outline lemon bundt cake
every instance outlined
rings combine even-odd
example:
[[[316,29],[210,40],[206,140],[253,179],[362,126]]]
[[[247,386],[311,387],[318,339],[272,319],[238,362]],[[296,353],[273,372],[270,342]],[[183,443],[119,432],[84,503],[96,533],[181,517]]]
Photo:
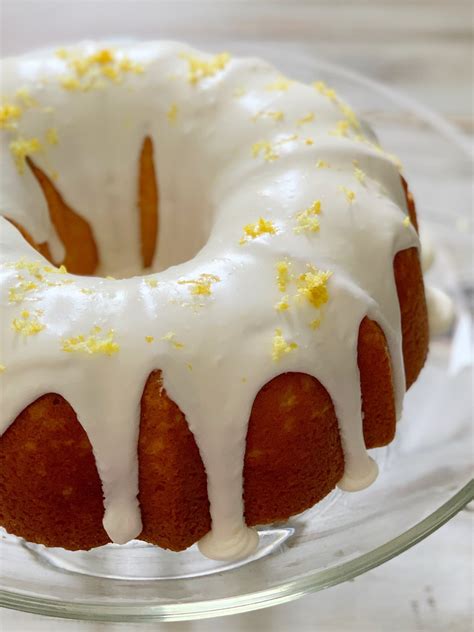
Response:
[[[428,323],[414,204],[394,157],[383,152],[370,128],[322,81],[309,86],[285,78],[264,61],[203,54],[178,43],[137,43],[108,49],[92,43],[2,61],[0,233],[0,395],[0,522],[10,533],[47,545],[80,550],[138,538],[178,552],[198,541],[202,553],[216,559],[238,558],[253,552],[259,539],[253,526],[285,519],[314,505],[336,486],[353,492],[373,483],[378,469],[366,450],[392,441],[406,388],[414,382],[425,361],[428,345]]]

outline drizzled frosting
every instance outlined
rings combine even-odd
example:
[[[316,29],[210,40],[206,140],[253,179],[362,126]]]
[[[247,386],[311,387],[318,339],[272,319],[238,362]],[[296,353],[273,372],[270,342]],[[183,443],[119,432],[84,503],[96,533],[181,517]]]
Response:
[[[120,544],[140,535],[141,523],[138,493],[137,445],[141,394],[150,371],[161,369],[167,393],[183,411],[198,446],[207,474],[212,530],[199,544],[204,555],[219,559],[242,557],[256,549],[258,534],[245,526],[243,515],[242,474],[248,418],[256,394],[265,383],[283,372],[305,372],[317,378],[331,394],[339,424],[346,466],[340,488],[358,490],[372,483],[378,472],[364,445],[357,351],[358,325],[367,314],[383,328],[391,354],[397,411],[400,415],[405,388],[398,301],[393,274],[393,257],[398,251],[419,245],[417,234],[409,222],[397,164],[381,150],[371,130],[322,82],[309,86],[282,77],[272,66],[260,60],[207,55],[178,43],[136,43],[111,49],[89,42],[66,51],[38,53],[4,61],[0,148],[3,171],[0,212],[26,228],[38,243],[48,242],[55,261],[61,261],[65,252],[50,220],[44,197],[24,159],[28,156],[51,178],[69,205],[90,223],[99,249],[102,277],[79,277],[54,267],[37,254],[5,219],[0,219],[1,393],[0,428],[3,432],[26,406],[48,391],[60,394],[72,405],[91,442],[104,492],[104,526],[111,540]],[[139,153],[145,136],[153,142],[160,193],[160,231],[151,275],[141,275],[139,218],[136,203]],[[130,277],[119,280],[104,277],[108,274]]]

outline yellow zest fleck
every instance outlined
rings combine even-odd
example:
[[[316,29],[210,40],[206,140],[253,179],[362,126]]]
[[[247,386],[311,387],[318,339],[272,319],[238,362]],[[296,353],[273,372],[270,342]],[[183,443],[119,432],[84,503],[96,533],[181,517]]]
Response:
[[[321,159],[316,162],[316,168],[320,169],[325,168],[329,168],[329,163]]]
[[[307,123],[313,122],[315,120],[315,116],[314,112],[309,112],[309,113],[299,119],[298,120],[296,125],[301,126]]]
[[[80,291],[83,294],[88,295],[92,295],[96,292],[93,289],[89,288],[81,288]]]
[[[285,311],[289,309],[289,298],[286,294],[282,299],[275,304],[275,309],[278,311]]]
[[[38,138],[34,138],[26,139],[20,138],[10,143],[10,150],[14,158],[17,169],[20,174],[24,173],[26,157],[34,153],[41,151],[42,146]]]
[[[114,341],[114,330],[112,329],[104,336],[100,338],[101,327],[94,327],[89,336],[79,335],[75,337],[71,337],[62,341],[62,350],[69,353],[99,354],[110,356],[118,352],[120,348],[118,343]]]
[[[268,116],[276,121],[280,121],[284,120],[284,113],[281,111],[272,111],[267,113]]]
[[[169,331],[166,335],[161,338],[161,340],[169,342],[172,344],[174,348],[179,349],[180,349],[184,348],[184,344],[181,343],[175,340],[176,335],[175,332]]]
[[[60,78],[60,84],[65,90],[72,91],[80,90],[81,89],[81,85],[78,79],[72,76],[65,76]]]
[[[366,177],[366,176],[365,172],[356,165],[355,164],[354,171],[354,177],[362,184],[364,184]]]
[[[116,82],[120,82],[123,80],[122,79],[119,68],[118,68],[114,66],[104,66],[101,70],[101,74],[106,77]]]
[[[167,117],[169,122],[172,124],[176,123],[179,111],[178,105],[174,102],[170,107],[167,113]]]
[[[145,340],[147,343],[151,343],[154,342],[154,336],[152,336],[148,335],[150,336],[145,336]]]
[[[276,143],[274,144],[279,145],[283,145],[287,143],[292,142],[299,139],[297,134],[294,134],[280,140]]]
[[[268,91],[288,91],[292,81],[283,76],[281,76],[273,82],[266,85],[265,88]]]
[[[406,216],[403,220],[403,225],[406,227],[410,227],[411,223],[411,220],[409,216]]]
[[[333,136],[344,137],[348,135],[349,127],[349,122],[346,120],[339,120],[337,123],[335,128],[328,133]]]
[[[41,263],[36,261],[29,261],[23,258],[9,265],[11,267],[19,271],[26,271],[32,276],[40,280],[44,278],[42,273],[43,267]]]
[[[15,318],[12,322],[12,328],[18,333],[24,336],[31,336],[36,334],[45,329],[45,325],[36,318],[31,318],[30,313],[26,310],[22,310],[20,318]],[[37,315],[41,314],[38,310]]]
[[[0,365],[0,373],[3,373],[6,369],[5,365],[1,364]]]
[[[191,371],[193,370],[193,367],[191,363],[186,363],[186,366],[190,372]]]
[[[313,85],[318,92],[324,96],[335,102],[336,100],[337,102],[337,95],[334,89],[329,88],[323,81],[316,81]]]
[[[235,98],[239,98],[246,95],[247,92],[244,87],[240,86],[239,86],[233,91],[233,95]]]
[[[277,328],[274,335],[273,339],[272,350],[272,359],[276,362],[280,360],[283,356],[298,348],[298,346],[295,342],[287,343],[282,334],[282,329]]]
[[[359,130],[361,127],[360,123],[354,111],[348,105],[341,101],[339,101],[338,104],[341,111],[344,115],[350,126],[357,130]]]
[[[79,90],[86,91],[105,86],[101,79],[105,78],[117,83],[121,82],[125,73],[135,73],[139,74],[144,71],[143,66],[132,61],[126,56],[119,58],[115,52],[109,49],[101,49],[89,55],[83,55],[62,49],[56,53],[58,57],[64,60],[72,74],[66,75],[59,78],[60,85],[66,90],[75,91]]]
[[[38,106],[38,102],[32,97],[29,91],[26,87],[22,87],[16,91],[15,95],[17,99],[21,101],[22,105],[27,108],[32,108]]]
[[[132,61],[128,57],[124,56],[118,63],[118,67],[122,72],[127,73],[143,74],[145,69],[143,65],[139,63]]]
[[[356,197],[356,193],[352,190],[345,186],[341,186],[340,185],[339,190],[345,194],[346,199],[349,203],[353,203]]]
[[[285,292],[288,284],[291,280],[290,269],[291,263],[287,260],[284,260],[277,262],[276,266],[277,274],[277,284],[280,292]]]
[[[116,280],[116,278],[110,275],[108,275],[104,278],[107,280]]]
[[[297,278],[298,295],[306,298],[314,307],[319,308],[329,300],[329,294],[327,286],[327,283],[332,274],[330,271],[320,271],[310,264],[308,267],[308,272],[302,274]]]
[[[262,154],[265,161],[273,161],[279,158],[279,156],[274,150],[270,142],[266,141],[259,141],[254,143],[252,147],[252,156],[255,158]]]
[[[180,56],[188,62],[188,81],[192,84],[196,84],[203,79],[213,76],[224,69],[230,60],[230,56],[227,52],[223,52],[216,55],[209,60],[203,59],[189,53],[182,53]]]
[[[294,229],[295,234],[299,234],[303,232],[318,232],[320,228],[319,220],[317,216],[321,213],[321,201],[316,199],[310,207],[296,214],[297,225]]]
[[[64,48],[60,48],[55,51],[55,56],[60,59],[65,60],[69,57],[70,54],[68,50]]]
[[[24,301],[28,293],[38,289],[37,283],[30,281],[21,280],[18,285],[9,289],[8,295],[8,299],[10,303],[19,303]]]
[[[305,144],[308,145],[312,145],[314,144],[314,140],[311,138],[306,138],[305,140]]]
[[[115,57],[114,53],[109,49],[101,49],[91,55],[88,59],[91,63],[97,63],[101,65],[109,64],[114,61]]]
[[[46,132],[46,140],[48,144],[55,145],[58,143],[58,133],[56,128],[49,128]]]
[[[45,283],[47,287],[61,287],[67,285],[72,284],[75,282],[72,280],[63,280],[59,282],[55,282],[46,280]]]
[[[244,236],[240,239],[239,243],[242,245],[246,243],[249,239],[254,239],[264,234],[276,234],[277,230],[272,221],[260,217],[258,221],[254,223],[247,224],[244,228]]]
[[[183,285],[188,284],[189,286],[189,290],[192,295],[211,295],[212,291],[211,287],[213,283],[220,282],[220,277],[210,274],[203,273],[199,275],[198,279],[184,280],[179,280],[178,283]]]
[[[0,129],[9,129],[7,130],[15,129],[18,120],[22,115],[22,109],[18,105],[6,103],[0,107]]]
[[[322,319],[318,318],[310,322],[310,328],[314,330],[318,328],[321,324],[321,320]]]
[[[147,285],[152,288],[156,288],[159,284],[159,283],[156,279],[152,278],[147,278],[143,280],[146,284]]]
[[[44,281],[44,273],[53,274],[67,274],[66,266],[62,265],[58,268],[50,265],[45,265],[37,261],[29,261],[22,257],[21,259],[6,266],[19,271],[25,271],[35,278],[41,281]],[[22,275],[18,275],[20,280],[24,280]]]
[[[255,123],[259,118],[270,118],[274,120],[275,121],[283,121],[285,116],[283,111],[274,111],[262,110],[253,116],[252,119]]]

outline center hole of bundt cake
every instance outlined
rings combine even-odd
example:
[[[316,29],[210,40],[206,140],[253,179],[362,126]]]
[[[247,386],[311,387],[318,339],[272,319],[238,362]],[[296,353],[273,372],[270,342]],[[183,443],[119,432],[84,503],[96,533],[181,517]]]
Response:
[[[155,150],[151,137],[146,137],[143,141],[137,162],[136,207],[129,209],[117,209],[116,215],[110,223],[110,229],[106,231],[95,225],[93,212],[86,218],[79,208],[70,208],[67,199],[67,190],[61,190],[31,159],[27,159],[28,165],[41,188],[46,200],[51,221],[64,248],[63,260],[54,257],[49,243],[36,243],[25,228],[16,224],[24,236],[40,252],[56,265],[64,264],[68,271],[75,274],[124,278],[161,271],[192,259],[206,243],[211,229],[210,217],[201,217],[197,202],[190,189],[173,190],[167,182],[161,185],[155,159]]]
[[[203,196],[197,200],[192,188],[171,186],[167,182],[169,175],[160,182],[160,170],[157,166],[153,141],[150,137],[146,137],[142,145],[139,162],[138,206],[140,226],[141,270],[134,273],[159,272],[192,259],[207,242],[211,230],[210,213],[202,212]],[[173,165],[172,170],[176,171],[181,165]],[[200,167],[196,165],[196,173]]]

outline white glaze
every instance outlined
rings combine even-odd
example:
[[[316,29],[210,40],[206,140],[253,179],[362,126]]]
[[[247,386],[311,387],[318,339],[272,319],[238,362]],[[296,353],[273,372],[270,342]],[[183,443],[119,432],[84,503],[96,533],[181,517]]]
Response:
[[[434,262],[435,258],[435,253],[432,241],[430,237],[424,232],[423,232],[420,239],[421,245],[421,262],[422,270],[424,273],[428,272],[431,268]]]
[[[440,335],[446,333],[453,325],[455,318],[455,313],[453,301],[445,292],[438,288],[430,286],[425,287],[428,315],[430,335]]]
[[[102,273],[118,275],[140,270],[139,226],[136,205],[138,155],[145,135],[152,137],[160,189],[160,234],[153,268],[160,285],[150,288],[144,276],[119,280],[64,275],[73,283],[31,291],[21,305],[8,302],[8,290],[18,282],[18,271],[7,265],[0,266],[1,339],[0,362],[7,368],[0,376],[2,392],[0,428],[2,432],[27,405],[46,392],[58,392],[71,403],[92,444],[105,496],[104,528],[114,542],[125,542],[140,534],[136,453],[140,398],[149,372],[161,368],[166,391],[182,410],[195,437],[207,474],[213,530],[200,542],[203,554],[223,560],[247,555],[257,546],[257,536],[243,524],[242,471],[248,418],[255,395],[266,382],[285,371],[300,371],[315,376],[330,392],[338,418],[345,459],[345,475],[339,486],[349,491],[364,488],[376,478],[376,466],[367,454],[363,438],[357,348],[358,326],[366,314],[378,322],[385,332],[392,360],[397,413],[401,412],[404,388],[399,309],[393,274],[393,257],[399,250],[420,245],[414,228],[405,225],[406,207],[398,170],[384,153],[354,137],[354,131],[341,138],[330,133],[344,117],[338,105],[312,87],[293,82],[287,91],[265,89],[280,74],[263,60],[231,59],[224,69],[194,85],[187,80],[188,62],[179,55],[185,51],[208,58],[182,44],[165,42],[122,45],[119,50],[145,66],[144,74],[126,76],[123,83],[85,92],[67,92],[58,83],[66,64],[48,51],[2,62],[3,92],[9,98],[22,85],[51,113],[29,108],[18,123],[23,137],[43,137],[50,126],[58,129],[59,143],[34,156],[35,163],[47,173],[59,172],[57,186],[70,206],[90,222],[99,248]],[[14,132],[2,132],[0,148],[3,171],[0,212],[24,225],[38,242],[48,241],[58,257],[62,252],[39,187],[28,169],[20,176],[8,148]],[[276,284],[276,263],[288,257],[296,274],[305,273],[307,264],[332,272],[319,329],[307,326],[318,314],[309,302],[292,302],[289,311],[277,312],[273,306],[283,297]],[[111,356],[64,352],[61,340],[89,332],[95,326],[113,330],[121,351]],[[4,219],[0,219],[0,263],[42,259]],[[24,309],[41,310],[45,330],[25,338],[11,329],[12,320]],[[296,235],[294,214],[309,207],[317,199],[321,199],[320,232]],[[219,275],[210,296],[192,296],[179,279],[195,279],[202,273]],[[278,232],[239,244],[245,226],[261,217],[274,222]],[[257,141],[284,142],[295,133],[300,138],[278,144],[279,159],[269,162],[251,153]],[[275,328],[299,347],[275,362],[271,354]],[[284,120],[253,116],[264,110],[284,111]],[[161,338],[171,331],[184,347],[179,349]],[[175,102],[180,111],[174,124],[168,120],[167,113]],[[77,48],[85,55],[98,49],[99,44],[87,43]],[[297,121],[313,110],[315,121],[298,126]],[[366,175],[364,183],[355,178],[353,160]],[[340,186],[354,190],[356,199],[349,203]],[[318,160],[328,161],[330,168],[315,168]],[[373,132],[364,124],[364,134],[373,141]],[[154,336],[154,343],[145,342],[144,335]]]

